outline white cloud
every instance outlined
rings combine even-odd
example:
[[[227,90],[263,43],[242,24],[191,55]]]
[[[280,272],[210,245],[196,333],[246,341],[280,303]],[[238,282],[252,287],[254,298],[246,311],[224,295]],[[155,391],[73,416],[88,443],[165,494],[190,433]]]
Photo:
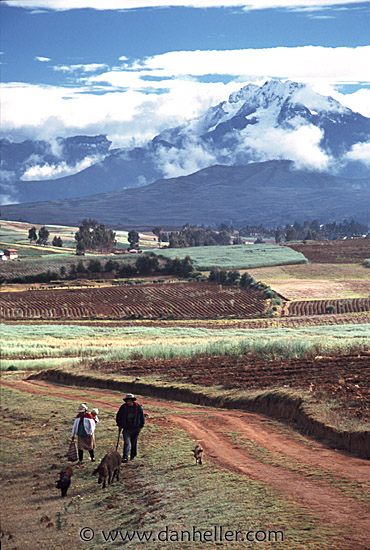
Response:
[[[162,77],[169,77],[185,75],[199,76],[207,74],[224,74],[236,76],[240,78],[268,76],[308,82],[317,79],[322,79],[328,82],[370,81],[370,46],[352,48],[344,47],[331,48],[316,46],[306,46],[302,47],[278,47],[274,48],[215,51],[204,50],[190,51],[175,51],[151,57],[135,64],[133,68],[145,70],[150,69],[153,76]]]
[[[183,81],[175,84],[172,90],[162,94],[131,90],[121,91],[109,91],[102,95],[95,95],[87,88],[62,88],[47,86],[39,86],[19,83],[3,84],[2,93],[2,132],[13,141],[20,141],[27,138],[36,139],[47,139],[57,136],[71,136],[79,133],[94,134],[106,133],[113,142],[114,147],[127,145],[134,137],[138,143],[152,138],[163,129],[183,122],[223,99],[240,87],[239,83],[225,85],[221,83],[204,84]]]
[[[79,68],[80,72],[67,74],[72,78],[70,87],[42,86],[14,82],[2,85],[2,131],[8,137],[16,141],[28,138],[48,139],[57,136],[65,137],[83,133],[89,134],[106,133],[113,142],[114,147],[127,145],[134,137],[138,143],[151,138],[164,129],[180,124],[189,119],[197,116],[210,106],[227,99],[230,94],[251,82],[261,84],[268,78],[285,78],[310,84],[316,92],[330,95],[353,110],[370,117],[370,91],[364,88],[350,95],[344,95],[335,91],[335,87],[345,83],[360,82],[370,82],[370,47],[346,48],[329,48],[308,46],[292,48],[283,47],[254,50],[206,51],[187,51],[171,52],[131,62],[125,60],[122,69],[109,70],[102,64],[66,66]],[[211,73],[221,76],[219,82],[202,82],[202,77]],[[227,85],[221,81],[227,74],[231,80]]]
[[[356,143],[348,153],[347,152],[346,158],[350,160],[359,161],[363,162],[366,165],[370,167],[370,141],[366,142]]]
[[[87,168],[93,164],[100,161],[102,157],[96,156],[94,157],[86,157],[81,161],[74,165],[69,165],[64,161],[57,164],[50,164],[46,163],[42,165],[35,165],[30,167],[26,170],[21,178],[22,181],[45,180],[54,179],[77,173],[82,170]]]
[[[346,106],[355,112],[360,112],[363,116],[370,117],[370,89],[361,89],[351,94],[338,94],[339,101]],[[335,97],[334,93],[332,97]]]
[[[246,131],[242,131],[239,135],[240,145],[240,150],[249,149],[251,153],[255,155],[255,160],[262,161],[272,159],[284,159],[288,158],[294,161],[297,168],[308,168],[322,170],[328,168],[331,159],[320,149],[320,142],[323,136],[322,132],[319,128],[312,126],[303,126],[293,131],[289,131],[279,128],[269,128],[268,133],[264,127],[247,127]]]
[[[205,148],[204,144],[197,143],[196,140],[189,137],[182,145],[180,150],[175,148],[167,149],[165,147],[161,148],[157,151],[157,166],[163,173],[166,178],[176,177],[189,174],[216,163],[216,157],[209,151]]]
[[[98,10],[125,10],[143,8],[166,7],[177,6],[199,8],[234,7],[243,8],[249,10],[256,10],[278,8],[294,9],[299,8],[314,9],[320,7],[326,7],[343,5],[364,4],[369,0],[103,0],[8,0],[3,3],[16,7],[31,9],[69,10],[74,9],[90,8]]]
[[[105,64],[92,63],[88,64],[84,64],[66,65],[58,65],[53,67],[55,71],[68,72],[74,72],[78,71],[87,72],[93,72],[106,69],[107,65]]]
[[[36,55],[34,59],[40,62],[49,62],[51,59],[47,57],[37,56]]]

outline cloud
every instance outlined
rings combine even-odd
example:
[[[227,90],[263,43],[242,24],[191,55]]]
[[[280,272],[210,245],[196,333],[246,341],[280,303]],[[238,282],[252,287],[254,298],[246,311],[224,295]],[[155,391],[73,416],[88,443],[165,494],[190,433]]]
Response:
[[[366,116],[370,116],[370,90],[364,88],[350,95],[341,94],[335,89],[343,84],[357,82],[363,83],[370,82],[370,46],[352,48],[331,48],[307,46],[290,48],[282,47],[274,48],[219,51],[178,51],[136,60],[123,60],[122,66],[110,70],[103,64],[74,65],[64,66],[68,72],[69,86],[51,86],[20,83],[4,83],[2,87],[2,132],[11,140],[18,141],[28,138],[49,139],[56,136],[66,137],[78,134],[107,134],[115,147],[128,145],[134,136],[138,144],[153,137],[164,129],[183,123],[190,118],[197,117],[209,107],[227,99],[230,94],[248,83],[261,84],[269,78],[285,78],[310,84],[316,92],[332,96],[346,106]],[[201,80],[210,73],[214,74],[213,83]],[[320,107],[312,103],[312,110]]]
[[[65,10],[89,8],[100,10],[126,10],[144,8],[158,8],[179,6],[183,7],[202,8],[238,7],[248,10],[275,9],[288,9],[305,8],[306,10],[315,9],[322,7],[327,7],[345,5],[345,6],[366,4],[368,0],[139,0],[29,0],[7,0],[3,4],[35,10],[40,9],[54,10],[61,11]]]
[[[346,158],[353,161],[359,161],[370,167],[370,141],[366,142],[356,143],[346,155]]]
[[[324,170],[329,167],[331,160],[321,149],[320,142],[323,136],[323,132],[318,128],[312,125],[299,127],[295,130],[286,130],[279,128],[270,128],[266,133],[266,128],[254,126],[249,126],[243,131],[239,133],[239,149],[235,150],[236,155],[244,150],[248,150],[254,156],[254,160],[261,161],[276,159],[290,159],[294,161],[297,168],[308,168],[320,170]]]
[[[168,149],[164,147],[158,149],[156,153],[156,163],[159,170],[163,172],[164,177],[169,178],[190,174],[216,163],[217,159],[215,155],[204,146],[206,145],[199,143],[193,136],[189,136],[182,143],[181,149],[173,148]]]
[[[69,165],[64,161],[57,164],[50,164],[48,163],[30,166],[24,173],[21,179],[22,181],[45,180],[54,179],[77,173],[100,161],[102,158],[98,156],[86,157],[81,161],[73,165]]]
[[[40,62],[47,62],[51,61],[51,59],[47,57],[35,56],[34,60],[36,60]]]
[[[81,71],[86,73],[87,72],[93,72],[106,69],[108,65],[104,64],[95,63],[89,63],[91,64],[86,64],[64,65],[58,65],[53,67],[54,71],[69,72],[77,72]]]
[[[154,56],[134,63],[132,69],[150,70],[152,75],[161,78],[186,75],[199,76],[209,74],[221,74],[232,75],[240,78],[268,76],[308,82],[317,79],[322,79],[328,82],[370,81],[370,66],[368,62],[370,55],[370,46],[365,46],[352,48],[344,47],[331,48],[318,46],[305,46],[301,47],[281,47],[258,49],[230,50],[222,51],[214,50],[176,51]]]
[[[216,83],[208,84],[186,81],[177,81],[172,88],[161,94],[144,91],[129,90],[111,91],[110,87],[102,95],[96,94],[89,88],[72,88],[32,85],[19,83],[3,84],[2,93],[2,131],[10,140],[19,141],[27,138],[34,139],[49,139],[56,136],[65,137],[83,133],[91,135],[105,133],[112,140],[114,147],[128,145],[134,136],[138,144],[152,138],[165,128],[176,125],[196,116],[205,109],[218,102],[240,87],[239,83],[230,84]]]
[[[358,112],[364,116],[370,117],[370,89],[363,88],[351,94],[336,94],[335,91],[332,95],[333,97],[337,97],[341,103],[355,112]]]

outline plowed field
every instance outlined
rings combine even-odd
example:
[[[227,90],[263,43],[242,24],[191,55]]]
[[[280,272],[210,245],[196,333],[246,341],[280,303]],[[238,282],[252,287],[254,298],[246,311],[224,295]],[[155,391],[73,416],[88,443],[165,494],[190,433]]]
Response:
[[[0,313],[3,319],[77,319],[94,317],[120,319],[140,318],[155,319],[189,319],[193,318],[204,319],[231,316],[244,317],[253,316],[264,311],[267,306],[260,293],[234,287],[220,287],[207,283],[174,283],[172,284],[144,284],[131,287],[107,287],[79,289],[66,289],[13,292],[2,292],[1,297],[2,303]]]
[[[256,389],[265,389],[273,387],[287,387],[312,391],[318,399],[335,398],[338,402],[338,408],[345,407],[346,412],[357,418],[370,420],[370,352],[357,354],[335,355],[324,357],[311,356],[297,359],[270,359],[249,355],[236,358],[228,357],[197,357],[190,359],[155,359],[124,362],[112,362],[99,365],[99,371],[141,376],[153,373],[164,375],[169,378],[206,386],[221,385],[227,388]]]
[[[321,300],[299,301],[288,302],[284,309],[284,314],[288,316],[294,316],[317,315],[326,314],[330,313],[330,309],[333,308],[332,314],[347,313],[357,313],[370,311],[370,298],[357,298],[355,299],[331,300]]]
[[[301,243],[290,244],[289,247],[298,252],[301,252],[311,263],[338,264],[342,264],[346,263],[357,264],[361,263],[366,259],[370,257],[370,239],[362,238],[357,239],[352,239],[332,241]]]

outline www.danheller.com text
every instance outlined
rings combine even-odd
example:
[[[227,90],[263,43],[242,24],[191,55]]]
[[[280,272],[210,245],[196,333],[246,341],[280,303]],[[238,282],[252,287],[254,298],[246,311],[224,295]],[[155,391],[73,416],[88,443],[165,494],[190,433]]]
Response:
[[[83,527],[79,532],[80,539],[85,542],[90,542],[94,539],[99,539],[103,542],[129,542],[135,540],[139,542],[201,542],[199,543],[216,542],[284,542],[284,532],[280,530],[268,530],[260,529],[256,530],[240,529],[231,529],[221,526],[213,526],[209,529],[200,529],[194,526],[190,529],[176,530],[166,526],[164,529],[156,531],[152,530],[125,530],[121,529],[107,530],[97,530],[90,527]]]

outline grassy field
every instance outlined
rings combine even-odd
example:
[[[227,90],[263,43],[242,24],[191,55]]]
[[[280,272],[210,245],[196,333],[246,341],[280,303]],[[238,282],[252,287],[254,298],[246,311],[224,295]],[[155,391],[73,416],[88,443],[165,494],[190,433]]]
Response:
[[[18,249],[20,257],[38,257],[44,254],[46,249],[55,254],[75,253],[76,242],[74,236],[79,227],[51,225],[46,226],[50,234],[49,239],[49,246],[43,247],[36,245],[31,245],[28,236],[28,232],[31,227],[36,227],[37,233],[42,226],[39,224],[32,224],[21,222],[3,221],[2,219],[0,229],[0,243],[1,247],[6,248],[10,247]],[[144,249],[148,248],[157,247],[157,238],[150,234],[140,233],[140,243]],[[116,248],[127,248],[129,244],[127,239],[128,235],[128,231],[116,231]],[[63,248],[52,247],[51,242],[54,236],[61,237],[63,244]]]
[[[282,247],[275,245],[265,244],[263,245],[242,245],[222,246],[194,247],[175,249],[169,249],[153,250],[153,251],[166,257],[173,258],[178,257],[181,259],[186,256],[190,256],[198,270],[210,270],[213,266],[228,270],[235,269],[249,269],[259,267],[272,266],[290,264],[300,264],[307,263],[307,259],[300,253],[298,253],[287,247]]]
[[[338,326],[326,326],[304,327],[292,329],[283,328],[269,329],[226,329],[220,330],[200,328],[168,327],[100,327],[57,325],[2,325],[2,334],[3,342],[2,355],[8,362],[12,359],[49,359],[54,357],[81,358],[87,357],[108,360],[128,359],[132,357],[154,358],[189,357],[201,354],[214,355],[240,355],[251,351],[268,356],[299,357],[308,353],[322,354],[337,351],[347,352],[358,349],[370,349],[370,324]],[[7,361],[6,368],[11,366]]]
[[[323,298],[328,299],[345,298],[368,297],[370,294],[370,283],[368,271],[365,266],[358,264],[313,264],[309,264],[269,267],[247,270],[255,279],[263,281],[274,289],[278,293],[289,299],[314,299]]]
[[[193,548],[196,543],[178,542],[163,543],[153,539],[167,526],[170,531],[213,529],[214,525],[233,530],[247,530],[284,531],[285,546],[292,550],[329,550],[347,548],[342,542],[341,533],[297,502],[262,483],[227,471],[208,462],[201,468],[195,467],[189,451],[195,442],[181,429],[166,423],[166,409],[146,407],[149,419],[139,441],[139,458],[124,467],[120,480],[103,491],[91,474],[93,466],[88,464],[81,470],[75,470],[67,499],[63,501],[54,486],[58,471],[63,463],[76,407],[83,395],[81,391],[74,401],[49,396],[31,395],[8,389],[3,389],[2,447],[3,513],[2,522],[3,540],[8,548],[45,548],[93,549],[107,546],[102,534],[119,529],[123,532],[135,530],[153,532],[148,546],[154,550],[170,546],[175,549]],[[116,440],[115,411],[100,406],[101,423],[97,427],[97,460],[114,447]],[[82,542],[80,536],[84,526],[94,530],[96,538],[89,542]],[[110,548],[122,547],[122,539],[108,543]],[[121,396],[117,393],[117,401],[110,399],[111,405],[121,405]],[[268,547],[281,548],[282,542],[271,542]],[[137,542],[123,544],[128,548],[138,548]],[[210,542],[206,546],[213,549],[218,548],[217,543]],[[252,548],[261,547],[258,542],[246,545]],[[89,408],[94,402],[88,401]]]

